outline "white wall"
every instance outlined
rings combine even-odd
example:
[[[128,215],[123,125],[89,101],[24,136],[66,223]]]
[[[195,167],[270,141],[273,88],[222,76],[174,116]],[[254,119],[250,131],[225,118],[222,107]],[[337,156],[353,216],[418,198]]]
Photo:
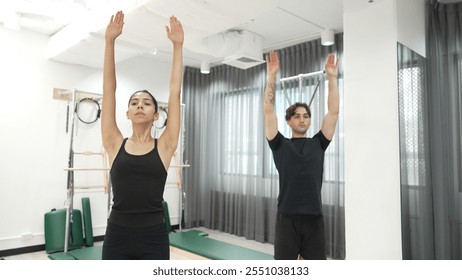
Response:
[[[426,56],[425,31],[426,27],[426,21],[424,0],[400,0],[396,2],[397,8],[397,24],[398,40],[401,44],[405,45],[425,58]]]
[[[53,88],[77,89],[83,91],[101,93],[102,85],[101,70],[52,62],[46,58],[46,52],[48,37],[30,32],[8,30],[0,26],[0,129],[1,133],[0,154],[0,251],[10,249],[44,244],[44,214],[54,208],[63,208],[66,197],[67,175],[64,169],[68,164],[70,137],[65,131],[67,101],[53,99]],[[149,59],[137,58],[117,64],[118,92],[117,119],[124,136],[130,136],[130,125],[125,116],[129,95],[137,89],[148,89],[161,101],[167,101],[170,70],[170,64],[156,63]],[[74,201],[76,209],[81,209],[80,198],[84,196],[90,197],[93,223],[95,236],[104,235],[106,222],[107,195],[100,191],[77,192]],[[78,123],[76,127],[78,134],[74,137],[75,149],[101,150],[99,121],[93,125]],[[178,204],[178,194],[175,176],[169,176],[165,199],[172,204]],[[178,206],[171,205],[170,210],[174,225],[178,220]],[[85,181],[87,175],[75,173],[75,179]],[[27,233],[33,235],[25,238],[20,236]],[[76,155],[76,168],[79,160]]]
[[[401,259],[401,222],[398,107],[397,72],[397,49],[398,33],[403,41],[413,43],[414,49],[425,50],[424,28],[419,25],[424,21],[424,0],[409,1],[405,0],[380,0],[370,4],[365,1],[361,6],[354,1],[344,1],[344,60],[345,148],[345,213],[346,235],[346,259]],[[413,22],[421,23],[416,26]]]

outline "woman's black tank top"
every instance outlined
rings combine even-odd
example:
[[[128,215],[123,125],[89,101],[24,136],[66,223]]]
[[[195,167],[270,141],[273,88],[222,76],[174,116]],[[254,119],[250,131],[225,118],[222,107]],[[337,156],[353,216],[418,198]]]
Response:
[[[115,158],[110,171],[110,175],[113,195],[113,204],[109,219],[110,222],[124,226],[133,227],[143,227],[155,225],[165,222],[164,213],[162,203],[167,173],[158,153],[157,143],[157,139],[154,140],[155,146],[151,151],[143,155],[133,155],[128,153],[125,149],[127,138],[125,138]]]

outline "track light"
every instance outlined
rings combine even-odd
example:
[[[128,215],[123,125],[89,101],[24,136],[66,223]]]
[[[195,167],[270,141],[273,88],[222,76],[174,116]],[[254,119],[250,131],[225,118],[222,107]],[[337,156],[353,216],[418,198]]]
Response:
[[[210,66],[208,62],[203,61],[201,64],[201,73],[204,74],[209,74],[210,72]]]
[[[334,44],[334,31],[331,29],[326,29],[322,31],[321,36],[321,42],[323,46],[329,46]]]

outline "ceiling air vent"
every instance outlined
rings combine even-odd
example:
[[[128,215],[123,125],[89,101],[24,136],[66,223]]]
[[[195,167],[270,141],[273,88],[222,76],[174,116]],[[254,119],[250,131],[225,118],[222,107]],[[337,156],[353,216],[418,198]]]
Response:
[[[263,63],[264,63],[262,51],[262,38],[258,35],[245,30],[238,32],[237,41],[237,49],[230,54],[224,57],[223,63],[228,65],[242,69],[247,69]]]
[[[201,41],[209,51],[209,54],[215,57],[223,59],[222,63],[225,64],[242,69],[246,69],[264,63],[262,49],[262,38],[260,35],[244,30],[232,30],[220,33],[205,38]]]

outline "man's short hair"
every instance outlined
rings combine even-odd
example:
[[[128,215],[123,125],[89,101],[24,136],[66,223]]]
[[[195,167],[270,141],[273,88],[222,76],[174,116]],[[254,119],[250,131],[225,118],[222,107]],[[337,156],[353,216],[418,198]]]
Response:
[[[300,102],[296,102],[296,103],[292,105],[287,108],[285,117],[286,121],[290,120],[293,115],[294,117],[295,113],[295,112],[298,107],[302,107],[305,108],[310,118],[311,118],[311,112],[309,106],[305,103]]]

